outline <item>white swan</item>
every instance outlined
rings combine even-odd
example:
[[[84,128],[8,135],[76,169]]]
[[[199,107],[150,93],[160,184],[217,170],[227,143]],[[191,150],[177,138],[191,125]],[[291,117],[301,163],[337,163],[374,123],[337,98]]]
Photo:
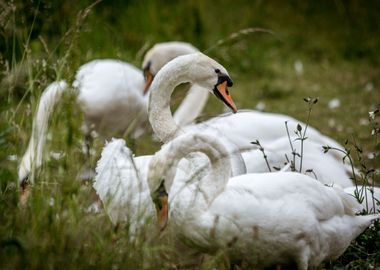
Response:
[[[145,82],[142,72],[134,66],[118,60],[105,59],[92,61],[80,67],[73,85],[77,89],[78,95],[77,100],[84,114],[85,122],[84,128],[87,138],[93,129],[105,137],[109,137],[113,135],[126,135],[131,133],[136,137],[142,133],[147,125],[147,100],[148,96],[143,94]],[[32,169],[40,166],[42,162],[42,156],[48,120],[64,91],[68,89],[66,81],[53,82],[47,87],[41,97],[33,123],[33,130],[28,147],[19,165],[18,175],[19,183],[26,181]],[[150,71],[155,74],[166,62],[179,55],[198,51],[194,47],[185,43],[169,42],[153,47],[144,58],[144,62],[149,62],[154,69]],[[177,117],[178,125],[190,124],[203,108],[200,108],[196,113],[187,115],[180,111]],[[207,100],[207,94],[195,87],[189,90],[189,97],[198,97],[202,100]],[[190,107],[197,101],[193,98],[186,98],[178,109]],[[34,177],[30,177],[29,181],[34,182]]]
[[[372,220],[380,217],[380,215],[356,216],[354,212],[360,207],[351,196],[347,195],[339,188],[325,186],[309,177],[298,173],[285,172],[242,175],[229,179],[231,167],[228,161],[228,152],[215,138],[201,134],[190,135],[186,134],[175,139],[156,153],[149,166],[148,179],[152,199],[156,206],[158,221],[161,229],[165,228],[168,218],[168,209],[170,204],[170,225],[181,240],[194,248],[211,253],[223,250],[227,253],[232,261],[243,262],[257,268],[263,268],[279,264],[295,263],[299,269],[317,268],[322,262],[335,259],[340,256],[353,240],[370,225]],[[176,176],[176,168],[181,159],[190,153],[200,151],[207,155],[210,163],[209,173],[192,178]],[[176,188],[173,192],[172,183]]]
[[[298,124],[305,128],[305,124],[285,115],[265,113],[250,111],[244,111],[230,115],[223,115],[201,123],[184,128],[177,125],[170,111],[170,97],[176,86],[184,82],[189,82],[193,85],[200,85],[202,89],[214,89],[214,93],[236,112],[235,106],[227,91],[219,91],[215,83],[226,82],[232,82],[225,69],[202,54],[198,53],[178,57],[167,64],[158,72],[152,84],[148,110],[149,120],[156,135],[165,143],[186,132],[205,132],[216,134],[220,138],[225,138],[236,146],[230,152],[241,150],[243,154],[243,158],[247,167],[247,172],[263,172],[269,169],[258,151],[248,151],[253,148],[251,141],[258,139],[264,147],[268,146],[274,166],[279,166],[279,161],[285,160],[285,152],[291,158],[291,153],[284,121],[288,121],[289,131],[292,135]],[[336,159],[333,153],[322,154],[322,145],[330,145],[336,147],[340,147],[338,143],[320,133],[309,125],[307,133],[308,138],[304,143],[305,148],[304,155],[305,164],[304,169],[313,169],[323,183],[331,184],[330,180],[334,178],[334,183],[344,187],[352,185],[347,166],[343,164],[341,160]],[[326,164],[329,169],[326,172],[322,164]],[[276,138],[281,143],[275,142]]]

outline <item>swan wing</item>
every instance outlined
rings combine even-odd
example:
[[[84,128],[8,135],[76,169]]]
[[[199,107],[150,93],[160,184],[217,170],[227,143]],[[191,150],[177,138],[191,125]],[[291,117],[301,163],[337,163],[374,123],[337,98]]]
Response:
[[[96,171],[96,175],[93,186],[102,201],[111,220],[114,224],[120,221],[134,221],[137,217],[141,218],[146,213],[153,213],[152,206],[150,200],[150,193],[147,185],[146,178],[149,156],[144,157],[134,160],[130,151],[125,145],[125,141],[121,139],[114,139],[103,148],[102,155],[97,164]]]

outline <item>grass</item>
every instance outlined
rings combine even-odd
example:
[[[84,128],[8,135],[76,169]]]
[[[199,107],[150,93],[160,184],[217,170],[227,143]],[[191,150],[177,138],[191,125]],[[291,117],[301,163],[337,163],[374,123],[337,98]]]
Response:
[[[313,108],[310,124],[342,143],[347,139],[358,144],[363,149],[362,160],[369,167],[377,170],[373,177],[379,185],[379,140],[371,135],[372,125],[368,120],[368,112],[374,110],[380,101],[380,46],[378,13],[379,4],[376,0],[360,3],[353,1],[290,1],[287,5],[281,1],[181,1],[103,1],[86,10],[92,1],[67,1],[58,4],[41,1],[31,2],[16,0],[8,2],[0,2],[0,79],[1,112],[0,129],[0,269],[107,268],[174,268],[178,254],[167,246],[167,239],[159,239],[152,224],[142,230],[144,242],[128,243],[125,227],[113,227],[104,212],[98,214],[88,213],[87,209],[93,201],[93,192],[90,186],[81,185],[77,179],[79,173],[85,166],[94,166],[97,155],[87,162],[81,151],[83,139],[80,129],[82,118],[72,95],[67,95],[54,114],[49,130],[48,151],[65,153],[61,159],[48,158],[39,171],[30,202],[24,207],[18,206],[17,171],[17,160],[26,148],[31,130],[31,119],[42,91],[51,81],[62,78],[71,81],[78,67],[89,60],[97,58],[119,58],[139,66],[144,50],[156,42],[171,40],[189,41],[202,50],[212,48],[216,42],[239,30],[254,27],[269,29],[275,34],[253,33],[227,42],[210,50],[208,54],[227,67],[235,83],[231,91],[238,108],[254,109],[258,103],[265,104],[265,111],[285,113],[306,122],[307,108],[302,99],[309,96],[318,97],[320,101]],[[327,268],[338,269],[348,265],[357,269],[380,265],[378,251],[370,251],[362,244],[350,249],[343,259]],[[146,135],[136,143],[136,155],[152,153],[160,147]],[[216,99],[210,98],[202,116],[207,117],[221,113],[224,108]],[[204,262],[204,269],[227,268],[223,254]],[[340,100],[340,107],[330,109],[328,103],[335,98]],[[102,150],[103,140],[96,140],[95,147],[98,154]],[[365,239],[376,233],[378,229],[365,235]],[[359,165],[357,157],[354,153],[355,163]],[[178,100],[181,93],[175,93]]]

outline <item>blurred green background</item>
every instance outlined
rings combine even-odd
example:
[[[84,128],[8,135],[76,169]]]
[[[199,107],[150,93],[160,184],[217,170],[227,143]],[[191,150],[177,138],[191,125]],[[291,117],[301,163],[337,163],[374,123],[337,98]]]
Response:
[[[86,214],[78,206],[91,204],[91,188],[82,186],[76,179],[78,173],[86,164],[94,166],[97,156],[87,162],[81,152],[82,135],[80,131],[81,115],[73,96],[66,96],[53,116],[49,130],[48,146],[51,151],[67,153],[61,160],[47,159],[39,172],[38,183],[34,188],[34,195],[26,208],[20,209],[17,205],[17,160],[25,151],[31,131],[31,120],[41,93],[50,82],[62,78],[72,81],[78,67],[90,60],[98,58],[118,58],[140,67],[144,52],[156,42],[179,40],[189,42],[220,62],[226,67],[235,83],[231,91],[238,108],[259,109],[270,112],[284,113],[305,121],[307,116],[307,105],[302,101],[305,96],[319,97],[319,102],[313,109],[310,124],[342,143],[348,138],[350,148],[356,142],[364,153],[353,154],[356,161],[361,160],[369,168],[380,169],[378,135],[371,135],[377,120],[369,121],[368,113],[380,105],[380,1],[340,1],[262,1],[258,0],[214,1],[189,0],[177,1],[130,1],[120,0],[95,2],[89,1],[46,1],[17,0],[13,1],[0,1],[0,110],[0,182],[1,186],[0,207],[0,238],[2,245],[0,260],[4,267],[54,268],[64,265],[73,267],[79,257],[85,258],[75,269],[97,265],[107,267],[112,259],[117,267],[123,266],[126,260],[136,267],[141,267],[141,262],[132,260],[133,256],[116,259],[109,254],[115,246],[121,248],[124,242],[109,243],[109,237],[121,239],[122,234],[114,229],[104,214],[100,217]],[[136,142],[135,150],[137,154],[149,154],[160,147],[147,136]],[[223,105],[211,97],[201,119],[222,113]],[[270,30],[272,34],[260,32],[227,38],[245,28],[262,28]],[[66,215],[67,220],[55,220],[54,215]],[[99,154],[104,141],[98,140],[96,148]],[[228,39],[225,43],[210,50],[218,41]],[[46,198],[55,198],[53,211],[49,203]],[[4,248],[8,240],[16,245]],[[174,101],[180,99],[181,93],[175,93]],[[374,180],[379,181],[378,172]]]

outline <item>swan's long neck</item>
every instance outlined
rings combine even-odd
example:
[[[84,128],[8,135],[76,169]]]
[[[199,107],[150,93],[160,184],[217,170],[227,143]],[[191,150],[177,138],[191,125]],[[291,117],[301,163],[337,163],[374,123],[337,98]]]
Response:
[[[231,173],[230,155],[223,145],[217,141],[216,137],[202,134],[186,134],[176,139],[155,155],[153,159],[150,167],[157,175],[159,179],[164,179],[166,189],[169,191],[173,183],[179,161],[191,153],[196,152],[200,152],[206,155],[210,164],[209,172],[204,177],[200,177],[197,179],[177,179],[185,183],[190,180],[191,184],[199,185],[206,200],[209,203],[224,190],[224,188],[227,183]],[[202,161],[201,156],[196,158],[198,158]],[[208,167],[203,166],[203,170]],[[196,176],[198,174],[192,174]]]
[[[197,84],[193,84],[189,90],[186,96],[180,105],[177,109],[174,114],[174,119],[177,124],[182,127],[190,124],[194,122],[197,117],[199,116],[207,102],[209,94],[209,92]]]
[[[149,120],[152,126],[154,132],[162,142],[167,142],[181,134],[180,128],[176,123],[172,115],[170,108],[170,99],[175,87],[182,83],[189,82],[190,80],[187,74],[192,67],[191,62],[192,59],[187,57],[181,57],[183,61],[177,61],[173,60],[163,67],[157,74],[151,86],[150,92],[151,91],[148,108]]]
[[[48,124],[49,118],[53,111],[56,104],[60,99],[64,91],[67,87],[66,81],[58,81],[53,83],[52,83],[46,88],[41,97],[35,117],[33,120],[33,127],[31,136],[28,147],[20,163],[18,174],[19,182],[21,182],[28,177],[31,182],[33,182],[33,175],[30,176],[34,168],[38,168],[42,162],[43,147],[45,143],[46,139],[46,135]]]

